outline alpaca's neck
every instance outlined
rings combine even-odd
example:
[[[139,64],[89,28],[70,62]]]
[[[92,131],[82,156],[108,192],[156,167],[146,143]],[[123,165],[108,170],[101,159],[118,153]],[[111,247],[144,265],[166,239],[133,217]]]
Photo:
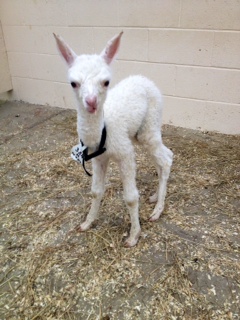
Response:
[[[91,114],[82,108],[78,108],[78,119],[77,123],[79,139],[83,141],[84,145],[90,148],[91,149],[96,149],[99,145],[101,139],[103,127],[104,127],[104,123],[103,110],[98,110],[96,114]]]

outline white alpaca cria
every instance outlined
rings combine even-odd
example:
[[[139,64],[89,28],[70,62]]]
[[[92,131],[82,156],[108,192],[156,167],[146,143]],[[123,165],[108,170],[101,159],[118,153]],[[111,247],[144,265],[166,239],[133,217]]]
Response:
[[[161,120],[162,114],[161,95],[154,83],[142,76],[130,76],[122,81],[112,89],[108,91],[108,86],[111,80],[111,74],[110,65],[118,50],[122,33],[121,33],[110,40],[100,55],[83,55],[77,56],[71,48],[64,42],[62,38],[54,35],[59,49],[69,68],[68,73],[69,81],[72,86],[76,96],[78,117],[77,124],[79,137],[84,144],[89,149],[89,153],[96,151],[100,143],[104,125],[107,131],[107,136],[105,144],[106,151],[92,160],[93,175],[92,186],[92,192],[93,198],[91,208],[85,220],[80,226],[81,231],[87,230],[98,216],[100,204],[105,188],[105,179],[108,163],[110,158],[118,163],[123,184],[124,199],[131,218],[131,227],[130,234],[124,245],[128,247],[134,246],[138,241],[141,230],[139,220],[139,195],[135,180],[136,170],[133,142],[137,141],[146,147],[147,151],[153,160],[159,176],[159,185],[155,194],[150,198],[150,202],[157,202],[153,213],[150,217],[150,222],[158,219],[163,210],[167,183],[172,162],[173,154],[162,142],[161,131]]]

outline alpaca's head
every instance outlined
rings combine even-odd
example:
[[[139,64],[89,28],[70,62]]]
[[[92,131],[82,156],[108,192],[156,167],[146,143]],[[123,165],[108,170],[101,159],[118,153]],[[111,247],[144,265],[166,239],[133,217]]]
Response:
[[[122,33],[122,32],[110,40],[105,48],[100,55],[83,55],[77,56],[74,52],[64,41],[61,37],[54,35],[59,49],[69,68],[68,71],[69,82],[75,93],[80,106],[78,107],[83,108],[87,112],[93,114],[97,113],[102,107],[106,97],[108,87],[111,80],[111,74],[110,65],[118,50]]]

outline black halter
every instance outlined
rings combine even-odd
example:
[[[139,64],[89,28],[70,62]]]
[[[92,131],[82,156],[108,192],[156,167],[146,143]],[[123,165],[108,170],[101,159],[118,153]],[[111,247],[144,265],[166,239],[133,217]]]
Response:
[[[86,170],[85,165],[85,161],[88,161],[95,157],[96,157],[102,154],[106,151],[106,148],[104,147],[106,139],[106,135],[107,135],[105,124],[104,127],[102,131],[101,142],[100,140],[99,148],[94,152],[90,154],[88,154],[88,146],[83,152],[83,156],[82,154],[83,161],[82,163],[84,170],[88,176],[92,176],[92,174],[91,174]],[[83,147],[84,145],[84,144],[81,139],[80,141]]]

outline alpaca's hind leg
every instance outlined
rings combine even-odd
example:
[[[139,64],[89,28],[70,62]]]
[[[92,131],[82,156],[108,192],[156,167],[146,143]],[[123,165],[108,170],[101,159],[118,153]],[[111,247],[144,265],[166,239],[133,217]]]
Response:
[[[108,164],[108,160],[102,159],[98,158],[92,160],[93,173],[92,188],[91,187],[92,195],[92,201],[91,208],[86,218],[85,222],[82,223],[79,228],[80,231],[84,231],[90,228],[91,225],[98,216],[99,209],[100,205],[105,189],[105,178]]]
[[[157,201],[156,205],[152,214],[150,217],[150,221],[153,221],[157,220],[160,216],[164,208],[164,205],[166,193],[167,183],[169,176],[172,163],[173,154],[172,151],[162,144],[161,139],[160,141],[153,144],[152,144],[150,149],[155,165],[157,168],[159,179],[159,183],[158,187],[157,192],[156,194],[152,196],[152,199]]]
[[[152,203],[153,203],[157,202],[158,198],[159,186],[158,184],[156,192],[151,196],[149,198],[149,202]],[[155,166],[159,179],[160,179],[161,174],[161,170],[158,164],[157,166],[154,161]]]

